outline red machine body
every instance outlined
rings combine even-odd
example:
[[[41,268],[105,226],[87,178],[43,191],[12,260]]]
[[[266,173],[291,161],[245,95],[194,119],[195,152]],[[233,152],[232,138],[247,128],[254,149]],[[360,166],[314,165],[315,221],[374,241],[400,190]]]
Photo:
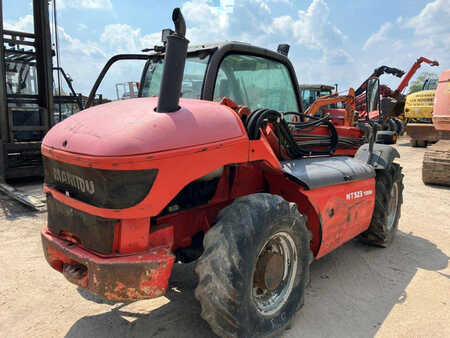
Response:
[[[436,90],[434,107],[433,114],[433,123],[436,129],[447,136],[446,139],[450,137],[450,76],[450,69],[448,69],[443,71],[439,78],[439,84]]]
[[[367,121],[354,121],[354,92],[350,89],[343,117],[338,110],[330,114],[311,114],[303,110],[295,72],[287,56],[288,46],[281,44],[276,52],[237,42],[198,46],[188,50],[185,20],[177,7],[172,14],[175,30],[163,30],[164,46],[156,46],[152,55],[118,55],[108,62],[91,92],[87,105],[93,102],[98,87],[112,63],[122,59],[146,60],[139,88],[139,97],[90,108],[63,121],[49,131],[42,143],[48,221],[41,234],[44,253],[49,264],[73,283],[96,295],[115,301],[130,301],[161,296],[167,291],[174,262],[188,263],[196,261],[195,271],[199,278],[195,294],[202,307],[202,316],[217,335],[250,337],[279,336],[303,304],[303,294],[309,280],[309,267],[313,259],[322,257],[357,235],[364,243],[387,247],[393,240],[397,230],[403,189],[401,167],[392,161],[400,155],[393,147],[375,143],[376,128]],[[380,107],[379,80],[372,80],[367,83],[368,111],[375,111]]]
[[[311,244],[315,257],[321,257],[368,228],[373,211],[375,182],[373,178],[310,190],[289,178],[280,170],[282,166],[264,134],[259,140],[249,140],[239,116],[230,108],[216,103],[185,99],[180,101],[182,108],[176,113],[155,113],[157,98],[144,98],[110,103],[89,109],[62,122],[49,132],[43,142],[42,153],[48,159],[73,166],[96,170],[122,171],[156,169],[158,173],[149,193],[138,204],[122,209],[111,209],[94,206],[46,184],[44,189],[48,197],[69,208],[104,219],[114,219],[113,244],[110,254],[102,254],[84,247],[82,235],[68,231],[54,233],[48,228],[43,229],[42,236],[46,256],[51,266],[64,273],[68,279],[98,295],[117,300],[126,300],[159,296],[165,292],[174,260],[173,251],[191,245],[193,237],[200,232],[206,232],[213,224],[219,211],[238,197],[257,192],[268,192],[280,195],[298,205],[301,212],[308,216],[308,227],[314,235]],[[222,167],[223,169],[213,196],[205,205],[177,212],[162,213],[165,207],[189,184]],[[87,267],[83,278],[74,279],[62,268],[75,262]],[[54,172],[47,175],[66,176],[66,181],[79,181],[82,177]],[[220,126],[217,133],[209,133],[210,126]],[[163,137],[170,138],[164,150]]]

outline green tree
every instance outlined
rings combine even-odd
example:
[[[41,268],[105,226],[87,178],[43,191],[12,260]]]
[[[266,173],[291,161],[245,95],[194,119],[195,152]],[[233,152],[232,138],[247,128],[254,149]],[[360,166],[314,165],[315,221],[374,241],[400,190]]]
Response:
[[[408,90],[408,94],[410,94],[416,92],[421,91],[425,80],[430,79],[438,79],[438,75],[436,73],[432,72],[421,72],[419,76],[413,81],[410,84]]]

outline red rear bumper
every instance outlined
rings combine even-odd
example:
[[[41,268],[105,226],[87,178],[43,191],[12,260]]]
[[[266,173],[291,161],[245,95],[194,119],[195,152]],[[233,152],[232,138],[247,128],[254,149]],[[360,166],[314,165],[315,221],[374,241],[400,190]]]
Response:
[[[46,259],[53,268],[64,274],[69,281],[82,287],[94,294],[115,301],[128,301],[162,296],[166,292],[175,257],[167,247],[153,248],[145,252],[131,255],[110,257],[101,257],[89,252],[70,242],[59,239],[51,234],[45,227],[41,233],[43,247]],[[69,266],[78,267],[80,272],[74,275],[69,272]]]

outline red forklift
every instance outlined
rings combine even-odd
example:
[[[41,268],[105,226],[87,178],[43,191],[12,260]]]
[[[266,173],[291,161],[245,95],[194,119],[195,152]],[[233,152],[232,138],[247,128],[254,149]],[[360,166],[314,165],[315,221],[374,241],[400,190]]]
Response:
[[[361,146],[354,156],[338,155],[339,135],[328,117],[305,116],[299,94],[296,75],[289,59],[284,54],[246,44],[231,42],[188,47],[185,22],[179,9],[175,9],[172,16],[176,30],[163,33],[164,46],[157,47],[150,55],[118,56],[108,63],[90,95],[91,99],[111,64],[120,59],[146,59],[137,98],[93,106],[59,123],[48,132],[42,143],[48,211],[48,223],[41,232],[44,252],[48,263],[72,282],[94,294],[115,301],[128,301],[162,296],[166,291],[174,262],[197,262],[196,269],[199,280],[195,293],[202,307],[201,315],[217,335],[224,337],[246,337],[279,336],[303,305],[311,262],[356,237],[368,244],[386,247],[394,240],[400,216],[403,186],[401,168],[394,160],[399,154],[393,147],[374,143],[376,129],[367,121],[371,141]],[[326,128],[326,141],[307,144],[296,142],[295,136],[315,128]],[[379,79],[371,79],[367,86],[367,110],[379,110]]]

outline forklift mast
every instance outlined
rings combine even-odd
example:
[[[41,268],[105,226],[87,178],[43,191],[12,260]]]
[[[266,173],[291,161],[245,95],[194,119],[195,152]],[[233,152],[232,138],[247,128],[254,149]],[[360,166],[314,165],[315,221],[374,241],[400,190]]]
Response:
[[[41,141],[49,129],[56,123],[70,115],[83,109],[81,96],[76,94],[72,86],[70,78],[61,67],[53,67],[52,60],[54,53],[51,47],[51,39],[48,1],[33,0],[34,33],[30,32],[22,32],[4,29],[3,24],[3,4],[0,0],[0,54],[0,190],[8,193],[13,188],[8,186],[4,189],[6,180],[26,177],[39,177],[43,176],[42,161],[40,153]],[[63,82],[66,89],[60,89]],[[54,78],[62,81],[54,82]]]
[[[40,153],[41,140],[54,123],[52,83],[52,63],[51,38],[49,24],[48,1],[33,0],[34,33],[13,31],[3,29],[3,6],[0,0],[0,70],[1,83],[0,90],[0,180],[42,175],[42,165]]]

